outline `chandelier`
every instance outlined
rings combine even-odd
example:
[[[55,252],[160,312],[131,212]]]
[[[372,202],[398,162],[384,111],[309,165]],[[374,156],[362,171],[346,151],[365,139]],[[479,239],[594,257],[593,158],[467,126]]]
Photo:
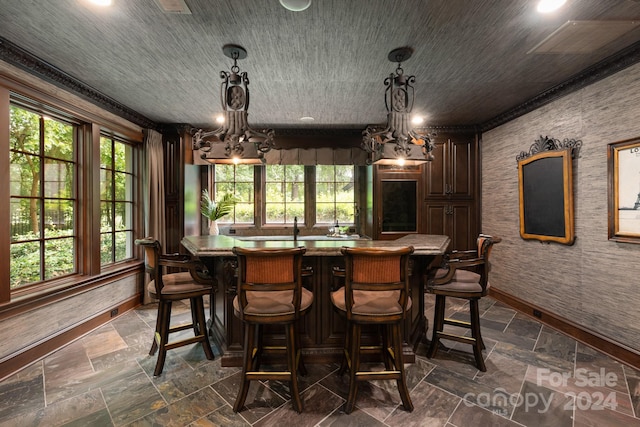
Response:
[[[406,76],[401,66],[402,62],[410,58],[413,52],[408,46],[392,50],[388,55],[389,61],[398,63],[395,73],[384,79],[385,91],[385,104],[387,112],[387,126],[368,126],[363,132],[362,148],[369,154],[369,163],[380,164],[405,165],[414,165],[433,160],[433,153],[434,145],[430,137],[434,135],[418,133],[410,127],[410,117],[414,102],[414,90],[415,76]]]
[[[273,139],[275,135],[274,130],[268,129],[261,132],[251,129],[247,121],[249,102],[249,80],[246,72],[241,72],[236,62],[247,57],[247,51],[239,45],[224,45],[222,50],[225,56],[234,60],[230,72],[221,71],[220,76],[222,80],[221,86],[220,97],[224,114],[224,122],[219,128],[211,131],[197,130],[193,135],[193,149],[201,152],[201,158],[211,163],[236,164],[259,164],[264,163],[264,154],[274,147]]]

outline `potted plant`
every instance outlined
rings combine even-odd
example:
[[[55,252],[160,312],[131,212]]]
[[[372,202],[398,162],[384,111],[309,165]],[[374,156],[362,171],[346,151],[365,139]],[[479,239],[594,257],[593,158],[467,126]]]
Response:
[[[210,235],[218,235],[219,231],[218,227],[217,220],[223,217],[231,212],[236,202],[234,195],[230,193],[225,193],[216,203],[211,197],[206,189],[202,191],[201,204],[201,214],[209,220]]]

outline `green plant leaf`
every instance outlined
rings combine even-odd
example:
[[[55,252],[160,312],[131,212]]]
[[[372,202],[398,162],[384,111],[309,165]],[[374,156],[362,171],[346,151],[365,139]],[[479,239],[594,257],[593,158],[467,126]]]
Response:
[[[215,221],[232,212],[233,208],[237,201],[234,195],[230,193],[227,193],[222,196],[218,202],[214,201],[210,196],[207,190],[203,190],[201,200],[201,214],[211,221]]]

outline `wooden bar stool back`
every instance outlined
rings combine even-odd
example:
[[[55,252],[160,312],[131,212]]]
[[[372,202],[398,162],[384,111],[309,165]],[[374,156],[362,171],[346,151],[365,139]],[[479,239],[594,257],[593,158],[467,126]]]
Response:
[[[436,300],[432,336],[427,356],[431,358],[436,356],[441,339],[447,339],[472,345],[477,368],[481,371],[486,371],[486,366],[482,354],[484,346],[481,334],[479,310],[479,300],[486,295],[490,286],[488,278],[490,269],[489,256],[493,245],[502,240],[498,237],[480,234],[477,239],[477,249],[465,251],[453,251],[447,254],[442,267],[431,273],[432,277],[427,278],[426,291],[436,296]],[[470,322],[445,317],[446,301],[447,296],[469,300]],[[450,332],[444,332],[444,325],[456,326],[471,331],[471,337]]]
[[[208,360],[214,359],[214,355],[209,342],[204,312],[203,296],[211,294],[216,280],[211,277],[203,264],[187,255],[176,254],[170,255],[162,254],[161,244],[153,238],[137,239],[134,243],[143,247],[145,251],[145,267],[151,279],[146,288],[152,297],[158,300],[158,311],[153,343],[149,354],[152,355],[159,350],[158,356],[154,372],[155,377],[162,373],[167,351],[179,347],[200,342]],[[191,322],[173,327],[170,326],[172,302],[186,299],[190,300]],[[170,333],[192,329],[195,336],[169,342]],[[189,271],[165,274],[164,270],[168,267],[185,269]]]
[[[340,374],[349,369],[349,393],[344,408],[345,413],[351,413],[355,405],[359,382],[373,380],[395,380],[404,408],[411,412],[413,408],[406,382],[403,358],[403,341],[402,326],[406,315],[411,306],[408,268],[409,256],[415,250],[411,246],[396,248],[341,248],[345,259],[344,286],[331,293],[332,304],[346,317],[347,323],[343,362]],[[361,327],[367,324],[381,326],[382,345],[374,348],[361,346]],[[385,365],[384,370],[374,371],[360,370],[362,353],[370,351],[380,352]]]
[[[237,256],[238,266],[237,295],[233,300],[234,314],[244,322],[244,347],[242,373],[242,383],[233,410],[238,413],[244,405],[251,381],[260,380],[277,380],[289,382],[293,406],[296,411],[302,412],[303,406],[299,393],[298,380],[299,365],[302,367],[298,331],[300,317],[310,310],[313,300],[313,293],[302,286],[302,257],[306,250],[304,247],[277,249],[249,249],[236,247],[232,250]],[[262,344],[262,326],[269,324],[280,324],[285,326],[286,343],[284,348],[269,347],[267,350]],[[261,357],[264,351],[285,351],[288,371],[272,372],[259,370]]]

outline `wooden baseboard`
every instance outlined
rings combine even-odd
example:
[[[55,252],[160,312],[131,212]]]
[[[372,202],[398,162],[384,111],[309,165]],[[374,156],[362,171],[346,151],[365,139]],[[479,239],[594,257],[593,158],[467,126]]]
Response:
[[[621,362],[637,369],[640,369],[640,353],[620,343],[615,342],[608,338],[598,333],[588,329],[556,314],[543,309],[499,289],[491,287],[489,295],[493,298],[545,324],[563,333],[584,344],[600,351]]]
[[[128,311],[133,309],[141,304],[141,295],[136,295],[123,302],[118,305],[98,314],[82,323],[61,331],[57,334],[12,354],[0,361],[0,382],[27,366],[47,356],[66,345],[91,331]]]

